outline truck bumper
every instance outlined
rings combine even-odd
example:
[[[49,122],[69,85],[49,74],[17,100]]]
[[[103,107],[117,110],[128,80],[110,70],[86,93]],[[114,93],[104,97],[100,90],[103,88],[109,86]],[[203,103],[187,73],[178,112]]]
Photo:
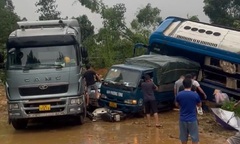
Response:
[[[55,99],[37,100],[12,101],[8,101],[8,110],[9,120],[16,119],[36,118],[41,117],[61,116],[66,115],[77,115],[85,112],[85,101],[83,96],[77,96],[75,97],[59,98]]]
[[[100,108],[101,107],[106,107],[110,109],[117,110],[121,111],[125,113],[138,113],[143,111],[143,106],[136,105],[132,105],[126,104],[116,103],[116,107],[111,107],[109,106],[111,101],[108,101],[110,100],[100,98],[99,101]]]

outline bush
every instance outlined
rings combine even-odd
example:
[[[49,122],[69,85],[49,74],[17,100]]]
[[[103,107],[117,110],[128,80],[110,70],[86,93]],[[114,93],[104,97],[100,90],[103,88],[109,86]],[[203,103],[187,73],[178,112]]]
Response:
[[[233,99],[228,100],[230,101],[225,101],[221,107],[223,109],[229,111],[234,112],[236,116],[240,117],[240,106],[239,105],[235,107],[233,106],[235,105],[237,101]]]

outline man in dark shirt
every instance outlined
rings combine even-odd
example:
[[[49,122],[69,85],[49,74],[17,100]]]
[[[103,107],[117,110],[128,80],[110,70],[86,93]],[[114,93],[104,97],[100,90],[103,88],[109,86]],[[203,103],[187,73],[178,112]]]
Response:
[[[95,91],[95,95],[97,99],[98,97],[98,88],[96,84],[96,80],[99,81],[100,79],[98,75],[96,73],[92,68],[90,64],[86,65],[86,67],[87,71],[83,74],[83,77],[86,83],[87,93],[86,91],[87,101],[87,107],[89,103],[89,95],[91,91],[91,89],[94,89]]]
[[[146,113],[148,123],[147,126],[151,126],[150,119],[150,115],[151,109],[154,114],[155,121],[156,127],[159,127],[160,126],[158,117],[158,113],[157,104],[154,94],[154,90],[157,90],[157,86],[153,83],[149,75],[146,74],[145,76],[145,80],[146,81],[142,82],[141,86],[143,94],[144,100],[145,111]]]

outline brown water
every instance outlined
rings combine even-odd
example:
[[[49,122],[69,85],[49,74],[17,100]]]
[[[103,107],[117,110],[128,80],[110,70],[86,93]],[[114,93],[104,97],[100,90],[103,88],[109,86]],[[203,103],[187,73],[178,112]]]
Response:
[[[62,121],[58,121],[46,122],[42,124],[33,125],[29,126],[26,130],[22,131],[16,131],[12,126],[7,124],[6,114],[0,114],[0,144],[179,144],[178,135],[178,111],[170,111],[172,112],[160,113],[159,116],[160,120],[163,127],[159,128],[153,127],[146,127],[145,118],[135,118],[113,123],[101,121],[101,120],[94,122],[88,120],[82,125],[78,126],[71,124],[71,121],[66,120]],[[226,131],[219,126],[207,121],[203,118],[199,118],[200,120],[200,144],[205,144],[209,143],[214,144],[222,144],[228,136],[232,134],[233,132]],[[223,131],[222,133],[218,131]]]

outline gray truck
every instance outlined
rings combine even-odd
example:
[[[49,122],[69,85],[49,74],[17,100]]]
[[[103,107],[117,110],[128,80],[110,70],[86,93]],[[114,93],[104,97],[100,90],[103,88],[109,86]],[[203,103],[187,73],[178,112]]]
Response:
[[[77,120],[79,124],[83,123],[86,116],[86,110],[84,94],[84,85],[82,77],[83,64],[87,61],[87,50],[81,46],[80,37],[80,29],[78,21],[74,19],[68,20],[31,21],[18,22],[19,28],[11,33],[6,43],[7,59],[4,67],[6,72],[6,83],[5,81],[6,94],[8,102],[8,114],[9,124],[12,124],[15,129],[22,129],[26,128],[30,119],[45,117],[62,116],[73,116]]]

